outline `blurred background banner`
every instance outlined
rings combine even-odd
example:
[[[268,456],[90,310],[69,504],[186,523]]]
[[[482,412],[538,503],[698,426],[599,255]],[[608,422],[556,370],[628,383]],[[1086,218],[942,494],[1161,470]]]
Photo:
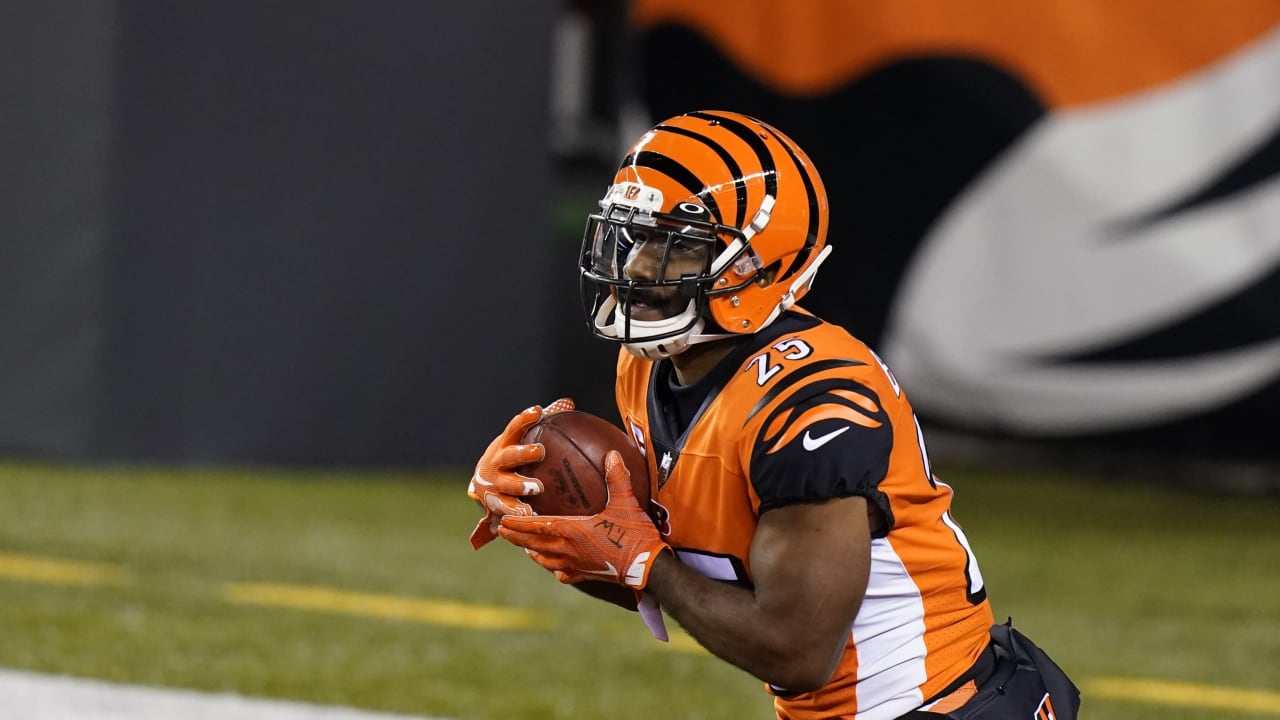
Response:
[[[1280,458],[1280,190],[1280,5],[1272,0],[1233,0],[1211,6],[1194,0],[1115,2],[1084,0],[1022,4],[984,0],[892,3],[636,0],[630,20],[637,31],[642,101],[655,119],[700,107],[725,107],[755,115],[789,132],[818,165],[832,200],[832,255],[805,304],[878,348],[905,385],[924,420],[983,436],[1086,444],[1095,448],[1162,450],[1181,456]]]
[[[2,4],[0,8],[0,159],[0,451],[54,458],[352,465],[468,465],[514,411],[565,394],[612,418],[613,348],[583,329],[574,274],[579,232],[626,144],[653,121],[693,109],[724,108],[752,114],[785,130],[814,158],[832,198],[831,256],[805,306],[847,327],[888,359],[930,427],[986,442],[1275,463],[1280,452],[1280,188],[1280,4],[1274,0],[1006,2],[647,0],[512,5],[494,0],[439,5],[408,0],[177,4],[150,0]]]
[[[497,0],[440,5],[412,0],[189,3],[81,1],[0,4],[3,184],[0,199],[0,449],[56,457],[135,460],[423,465],[471,462],[509,415],[549,394],[544,290],[550,283],[553,258],[547,251],[551,166],[546,150],[549,61],[555,7],[532,3],[517,15]]]

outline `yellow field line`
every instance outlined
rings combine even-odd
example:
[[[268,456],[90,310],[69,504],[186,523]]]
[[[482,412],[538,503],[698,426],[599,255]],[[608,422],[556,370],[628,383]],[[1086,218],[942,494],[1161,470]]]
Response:
[[[87,585],[120,584],[127,582],[127,574],[121,566],[111,564],[61,560],[4,552],[0,552],[0,578],[42,583],[68,585]]]
[[[1274,715],[1280,715],[1280,693],[1267,691],[1225,687],[1203,684],[1131,678],[1091,678],[1086,681],[1083,688],[1086,701],[1090,698],[1143,702],[1153,704],[1208,708],[1223,710]]]
[[[232,603],[361,615],[387,619],[407,620],[432,624],[483,629],[532,629],[551,626],[545,614],[536,611],[467,603],[407,598],[399,596],[342,591],[330,588],[273,584],[233,583],[223,586],[223,598]]]

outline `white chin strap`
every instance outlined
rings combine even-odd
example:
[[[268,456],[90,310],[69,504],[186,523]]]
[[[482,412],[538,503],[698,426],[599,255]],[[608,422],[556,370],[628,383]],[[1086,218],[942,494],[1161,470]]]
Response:
[[[594,325],[601,334],[610,338],[626,338],[629,324],[631,342],[622,343],[631,354],[644,359],[659,360],[676,355],[695,344],[730,337],[729,334],[703,334],[705,319],[698,317],[694,301],[690,301],[684,311],[672,317],[656,321],[630,320],[618,310],[616,298],[609,297],[601,306],[594,319]]]

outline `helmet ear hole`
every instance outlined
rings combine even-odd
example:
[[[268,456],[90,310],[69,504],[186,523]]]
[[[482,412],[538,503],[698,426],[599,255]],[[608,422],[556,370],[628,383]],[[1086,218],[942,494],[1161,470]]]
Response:
[[[781,267],[781,261],[774,263],[763,269],[758,273],[757,282],[763,287],[773,283]]]

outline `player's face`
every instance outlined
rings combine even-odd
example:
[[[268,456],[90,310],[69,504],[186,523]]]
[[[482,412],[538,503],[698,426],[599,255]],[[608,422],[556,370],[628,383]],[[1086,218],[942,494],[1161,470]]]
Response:
[[[623,278],[643,283],[652,283],[660,280],[675,281],[685,276],[696,276],[705,271],[709,261],[712,242],[671,235],[665,232],[650,232],[632,227],[629,232],[634,243],[626,257],[623,272]],[[658,287],[637,287],[630,291],[624,306],[632,319],[646,321],[662,320],[682,313],[688,305],[690,298],[682,294],[677,285]]]

